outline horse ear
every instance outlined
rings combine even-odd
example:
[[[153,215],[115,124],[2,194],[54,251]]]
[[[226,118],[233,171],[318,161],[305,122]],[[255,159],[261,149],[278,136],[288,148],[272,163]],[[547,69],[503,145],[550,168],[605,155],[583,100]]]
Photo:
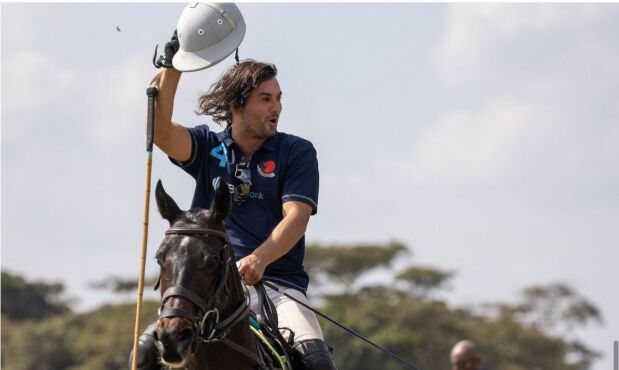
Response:
[[[209,210],[214,222],[221,223],[227,217],[230,211],[230,193],[228,185],[224,180],[218,181],[214,200],[213,201]]]
[[[175,202],[165,191],[162,185],[161,180],[158,180],[156,187],[156,198],[158,209],[162,217],[167,220],[172,224],[182,213],[182,212]]]

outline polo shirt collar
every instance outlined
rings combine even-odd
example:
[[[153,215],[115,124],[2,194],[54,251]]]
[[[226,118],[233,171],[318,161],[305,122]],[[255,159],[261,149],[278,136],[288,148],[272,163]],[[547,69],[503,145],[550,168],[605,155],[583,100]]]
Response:
[[[222,133],[221,137],[222,141],[226,147],[230,147],[233,143],[233,140],[231,134],[231,130],[227,129],[225,129]]]
[[[263,148],[268,150],[272,152],[276,149],[278,141],[280,137],[280,132],[275,133],[277,134],[266,140],[258,150]],[[222,133],[222,141],[226,147],[230,147],[234,142],[231,134],[231,130],[224,130]]]
[[[272,152],[273,151],[275,151],[277,145],[278,139],[279,141],[280,133],[278,132],[273,136],[263,143],[262,148],[264,148]]]

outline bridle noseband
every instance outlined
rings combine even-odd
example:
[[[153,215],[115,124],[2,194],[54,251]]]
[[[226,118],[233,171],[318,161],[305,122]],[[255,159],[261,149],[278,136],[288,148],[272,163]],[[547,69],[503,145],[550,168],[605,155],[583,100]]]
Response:
[[[191,291],[181,286],[173,286],[166,289],[161,299],[158,319],[174,317],[181,317],[190,320],[193,324],[195,341],[193,347],[200,341],[209,343],[219,341],[226,337],[232,327],[245,318],[249,310],[249,305],[246,298],[240,305],[229,317],[221,320],[219,309],[215,307],[217,298],[222,290],[227,289],[226,284],[229,275],[231,255],[231,243],[226,232],[208,228],[173,227],[166,231],[165,235],[183,235],[190,236],[199,235],[216,236],[223,240],[224,244],[221,252],[220,267],[214,284],[215,288],[207,301]],[[180,297],[196,305],[198,313],[194,315],[182,309],[165,309],[164,304],[170,297]],[[220,272],[222,266],[224,272]],[[213,321],[208,319],[214,317]]]

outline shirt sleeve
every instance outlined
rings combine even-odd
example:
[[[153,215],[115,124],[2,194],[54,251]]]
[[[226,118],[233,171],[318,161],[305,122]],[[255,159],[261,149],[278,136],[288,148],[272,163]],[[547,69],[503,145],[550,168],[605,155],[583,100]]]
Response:
[[[289,156],[288,167],[284,178],[282,196],[282,203],[289,201],[301,201],[311,206],[313,215],[317,213],[318,196],[319,188],[319,174],[317,156],[316,150],[310,142],[306,140],[299,140],[293,145]]]
[[[209,129],[207,125],[199,125],[188,129],[191,137],[191,153],[190,157],[187,161],[181,162],[169,157],[170,161],[174,164],[178,166],[189,174],[196,180],[202,165],[202,161],[204,157],[204,153],[208,153],[208,137]]]

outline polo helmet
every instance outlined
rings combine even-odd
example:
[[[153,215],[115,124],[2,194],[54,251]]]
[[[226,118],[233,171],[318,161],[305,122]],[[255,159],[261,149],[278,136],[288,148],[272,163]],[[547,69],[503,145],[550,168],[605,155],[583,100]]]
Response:
[[[175,69],[185,72],[196,71],[214,66],[236,50],[244,38],[246,27],[242,14],[234,3],[209,3],[197,2],[187,4],[180,16],[177,27],[179,46],[178,52],[174,55],[172,63]]]

